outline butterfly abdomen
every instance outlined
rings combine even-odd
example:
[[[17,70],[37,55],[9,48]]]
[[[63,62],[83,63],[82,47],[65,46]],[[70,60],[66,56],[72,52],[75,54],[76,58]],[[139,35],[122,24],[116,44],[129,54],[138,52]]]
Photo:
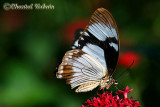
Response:
[[[97,87],[100,83],[100,81],[94,81],[92,82],[88,82],[84,84],[83,84],[77,88],[75,92],[87,92],[92,90]]]

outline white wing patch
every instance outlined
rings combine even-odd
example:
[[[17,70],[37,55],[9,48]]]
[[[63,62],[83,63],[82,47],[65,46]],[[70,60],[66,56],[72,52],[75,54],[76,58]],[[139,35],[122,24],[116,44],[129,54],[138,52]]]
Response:
[[[88,43],[89,44],[85,44],[87,45],[83,47],[82,50],[87,53],[88,53],[95,58],[97,59],[95,60],[98,60],[107,70],[107,65],[105,61],[104,53],[103,49],[96,45],[95,45]]]
[[[77,92],[81,92],[80,89],[84,92],[85,91],[89,91],[95,88],[99,85],[99,81],[104,77],[107,75],[106,69],[93,57],[90,55],[78,49],[77,49],[66,52],[66,53],[61,64],[59,66],[57,74],[57,78],[66,78],[67,80],[67,84],[70,84],[72,88],[74,88],[78,86],[80,86],[80,87]],[[91,85],[92,83],[93,85],[93,86]],[[82,85],[84,86],[81,86]],[[83,87],[85,88],[82,88]]]
[[[108,44],[111,46],[112,47],[118,52],[118,44],[112,42]]]

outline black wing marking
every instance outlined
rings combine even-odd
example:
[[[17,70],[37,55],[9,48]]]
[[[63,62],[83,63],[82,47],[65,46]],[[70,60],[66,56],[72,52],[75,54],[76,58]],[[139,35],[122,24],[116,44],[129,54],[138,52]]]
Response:
[[[111,75],[112,75],[115,70],[118,61],[119,51],[119,38],[117,26],[114,20],[114,19],[110,13],[110,12],[103,8],[98,8],[93,14],[90,20],[88,25],[81,36],[80,36],[78,44],[78,48],[94,57],[95,58],[106,68],[110,76]]]
[[[85,29],[79,28],[81,29],[77,29],[75,32],[74,37],[74,41],[73,41],[71,49],[78,49],[78,44],[79,38],[82,34],[84,30]]]

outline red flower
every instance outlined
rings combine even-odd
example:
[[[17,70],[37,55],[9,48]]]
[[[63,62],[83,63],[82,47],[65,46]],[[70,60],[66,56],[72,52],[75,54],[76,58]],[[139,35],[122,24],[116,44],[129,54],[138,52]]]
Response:
[[[93,99],[89,99],[81,106],[78,107],[137,107],[141,106],[138,101],[130,99],[127,98],[127,93],[131,92],[132,91],[134,90],[132,88],[130,91],[128,85],[124,91],[118,90],[118,93],[115,94],[117,94],[116,96],[112,96],[112,91],[111,93],[107,92],[105,92],[102,94],[98,94],[99,97],[95,98],[97,97],[91,98]],[[121,98],[117,95],[121,95],[122,93],[124,96],[124,98]]]
[[[134,90],[132,88],[130,91],[128,85],[124,91],[118,90],[118,92],[120,92],[115,94],[119,95],[123,94],[124,95],[124,99],[128,98],[127,97],[127,93],[131,92],[132,91]]]
[[[70,22],[66,25],[65,25],[64,29],[64,33],[63,31],[66,40],[71,43],[72,43],[74,36],[75,31],[80,28],[83,28],[84,29],[89,22],[89,20],[85,19],[76,19]]]
[[[138,54],[134,52],[128,51],[126,52],[124,52],[120,53],[118,64],[126,67],[128,67],[132,64],[133,60],[134,62],[132,66],[133,67],[135,67],[139,64],[140,58]]]

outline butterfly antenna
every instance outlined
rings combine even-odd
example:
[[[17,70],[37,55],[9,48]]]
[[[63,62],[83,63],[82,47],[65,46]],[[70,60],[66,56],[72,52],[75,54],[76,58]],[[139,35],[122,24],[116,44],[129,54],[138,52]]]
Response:
[[[127,72],[128,75],[129,71],[132,71],[131,68],[133,66],[134,62],[134,59],[133,61],[128,68],[123,71],[116,79],[117,80],[121,77],[123,77],[121,76],[127,73],[125,73],[127,70],[128,74]]]
[[[115,86],[116,90],[118,90],[118,88],[116,84]],[[117,92],[118,91],[116,91],[116,92]]]
[[[127,68],[129,69],[133,66],[134,62],[134,59],[133,61],[129,67]]]

